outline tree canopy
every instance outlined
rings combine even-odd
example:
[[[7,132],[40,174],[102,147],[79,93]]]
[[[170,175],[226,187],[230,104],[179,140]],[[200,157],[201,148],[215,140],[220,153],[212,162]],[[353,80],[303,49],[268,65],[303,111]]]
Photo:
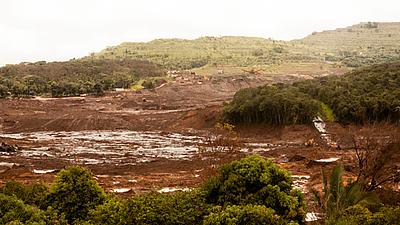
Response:
[[[234,123],[264,123],[276,125],[282,125],[300,123],[307,123],[312,121],[313,117],[318,116],[329,118],[333,118],[342,123],[351,123],[391,122],[396,123],[400,121],[400,61],[389,63],[368,67],[354,71],[342,76],[327,76],[316,79],[297,82],[291,85],[276,84],[271,86],[266,86],[255,88],[244,89],[237,92],[232,101],[224,107],[224,115],[227,120]]]
[[[81,59],[79,60],[72,60],[64,62],[51,62],[49,63],[42,61],[34,63],[23,63],[16,65],[8,65],[0,68],[0,97],[15,96],[30,96],[48,94],[54,97],[65,96],[76,96],[82,94],[87,94],[102,95],[104,91],[111,90],[115,88],[128,88],[137,80],[148,77],[164,76],[165,72],[161,67],[153,63],[141,60],[123,59],[118,60],[104,59]]]

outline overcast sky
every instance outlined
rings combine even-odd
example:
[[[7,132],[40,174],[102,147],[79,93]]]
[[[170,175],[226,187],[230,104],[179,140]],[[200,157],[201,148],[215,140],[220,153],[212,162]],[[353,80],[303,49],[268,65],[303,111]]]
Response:
[[[344,27],[361,22],[372,21],[400,21],[400,0],[381,0],[377,1],[365,0],[273,0],[117,0],[0,0],[0,65],[30,61],[47,60],[45,61],[64,60],[81,57],[101,50],[106,47],[129,41],[147,41],[158,38],[186,38],[191,39],[203,36],[219,36],[230,35],[253,36],[286,40],[301,38],[315,31]]]

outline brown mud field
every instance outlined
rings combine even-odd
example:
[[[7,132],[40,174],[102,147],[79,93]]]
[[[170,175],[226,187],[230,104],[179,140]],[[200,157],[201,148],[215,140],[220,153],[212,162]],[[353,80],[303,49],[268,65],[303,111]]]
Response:
[[[277,128],[263,125],[247,127],[237,127],[235,133],[228,133],[215,128],[224,102],[228,102],[238,89],[276,82],[290,82],[299,78],[291,76],[280,76],[274,79],[249,75],[245,76],[232,76],[216,80],[200,81],[196,80],[174,81],[152,90],[116,92],[108,93],[103,97],[84,96],[80,97],[60,98],[4,99],[0,100],[0,142],[18,147],[17,152],[0,152],[0,186],[10,179],[29,184],[38,181],[53,182],[58,170],[76,164],[89,168],[102,186],[108,191],[127,196],[140,192],[152,191],[167,192],[177,190],[184,190],[199,186],[212,175],[216,173],[217,168],[223,164],[250,154],[257,154],[273,160],[279,165],[292,173],[295,186],[307,194],[311,187],[321,189],[321,166],[330,167],[339,162],[344,164],[349,173],[355,168],[355,156],[351,146],[351,136],[357,133],[380,128],[358,127],[347,127],[334,123],[326,124],[324,135],[313,125],[300,125]],[[325,137],[326,133],[339,147],[332,147]],[[379,135],[385,135],[392,130],[382,126]]]

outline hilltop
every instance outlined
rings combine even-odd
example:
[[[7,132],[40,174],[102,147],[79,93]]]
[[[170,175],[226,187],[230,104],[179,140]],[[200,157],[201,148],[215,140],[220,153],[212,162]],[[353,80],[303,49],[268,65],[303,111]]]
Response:
[[[254,37],[243,37],[225,36],[223,37],[202,37],[194,40],[176,39],[159,39],[145,43],[125,42],[120,45],[107,48],[94,56],[98,58],[130,58],[147,59],[162,65],[170,69],[188,69],[211,65],[215,66],[231,64],[237,66],[253,66],[279,63],[283,61],[309,61],[313,59],[310,55],[304,54],[305,50],[301,45],[292,45],[288,42]]]
[[[354,67],[381,63],[400,59],[400,22],[386,23],[369,22],[367,23],[362,23],[344,28],[341,28],[329,31],[318,32],[314,32],[310,35],[302,39],[293,41],[291,42],[298,44],[302,44],[311,48],[325,57],[325,60],[332,61],[339,61],[347,66]]]
[[[15,96],[47,95],[58,96],[75,96],[88,93],[102,95],[104,91],[120,88],[126,88],[139,89],[145,87],[152,88],[165,82],[167,71],[177,71],[176,76],[194,74],[206,79],[223,75],[257,75],[267,80],[273,80],[276,76],[289,75],[299,78],[310,78],[331,75],[340,75],[354,68],[393,61],[400,60],[400,23],[379,23],[369,22],[329,31],[315,32],[302,39],[290,41],[281,41],[256,37],[225,36],[221,37],[203,37],[192,40],[178,39],[159,39],[144,43],[126,42],[116,46],[106,48],[102,51],[80,59],[63,62],[51,62],[21,63],[17,65],[10,65],[0,68],[0,97]]]
[[[215,37],[202,37],[194,40],[176,39],[159,39],[148,42],[126,42],[119,45],[107,48],[92,56],[97,58],[116,59],[122,58],[145,59],[161,65],[168,69],[190,69],[208,66],[221,67],[225,66],[242,67],[258,67],[269,72],[276,72],[276,66],[284,64],[302,64],[306,63],[326,66],[326,61],[346,67],[356,67],[400,59],[400,23],[382,23],[368,22],[330,31],[316,32],[302,39],[290,41],[281,41],[269,39],[252,37],[235,37],[231,36]],[[291,65],[292,69],[297,65]]]

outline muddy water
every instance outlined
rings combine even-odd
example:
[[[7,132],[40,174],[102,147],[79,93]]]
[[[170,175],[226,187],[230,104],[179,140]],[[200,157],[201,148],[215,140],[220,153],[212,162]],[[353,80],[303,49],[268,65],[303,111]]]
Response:
[[[16,158],[34,161],[41,160],[49,161],[53,160],[70,162],[89,165],[94,164],[133,165],[138,163],[151,161],[159,158],[184,160],[189,158],[198,151],[200,145],[204,142],[203,138],[196,136],[184,135],[175,133],[165,134],[156,132],[112,131],[82,131],[78,132],[36,132],[30,133],[0,134],[0,137],[5,138],[17,139],[22,143],[18,146],[22,149],[13,154],[4,154],[0,155],[0,161],[8,161],[5,159]]]
[[[176,133],[146,132],[124,131],[79,131],[75,132],[41,132],[0,134],[0,138],[13,139],[18,144],[19,150],[13,153],[0,153],[0,173],[7,171],[6,169],[21,165],[28,169],[34,174],[40,175],[57,172],[66,165],[74,164],[87,165],[96,165],[106,168],[128,166],[128,167],[161,159],[178,160],[189,160],[200,151],[204,151],[206,142],[206,138],[193,135],[184,135]],[[254,153],[271,150],[277,148],[285,148],[281,144],[259,143],[248,143],[241,150],[241,152],[250,152]],[[293,176],[294,186],[304,192],[306,183],[308,182],[309,176]],[[118,193],[124,193],[132,189],[117,184],[111,184],[116,187],[112,191]],[[161,189],[160,192],[167,192],[181,189]]]
[[[326,127],[326,125],[324,121],[319,117],[315,117],[313,120],[313,123],[315,127],[319,132],[321,136],[322,139],[326,142],[328,146],[335,147],[337,147],[337,143],[333,141],[331,135],[327,132]]]

